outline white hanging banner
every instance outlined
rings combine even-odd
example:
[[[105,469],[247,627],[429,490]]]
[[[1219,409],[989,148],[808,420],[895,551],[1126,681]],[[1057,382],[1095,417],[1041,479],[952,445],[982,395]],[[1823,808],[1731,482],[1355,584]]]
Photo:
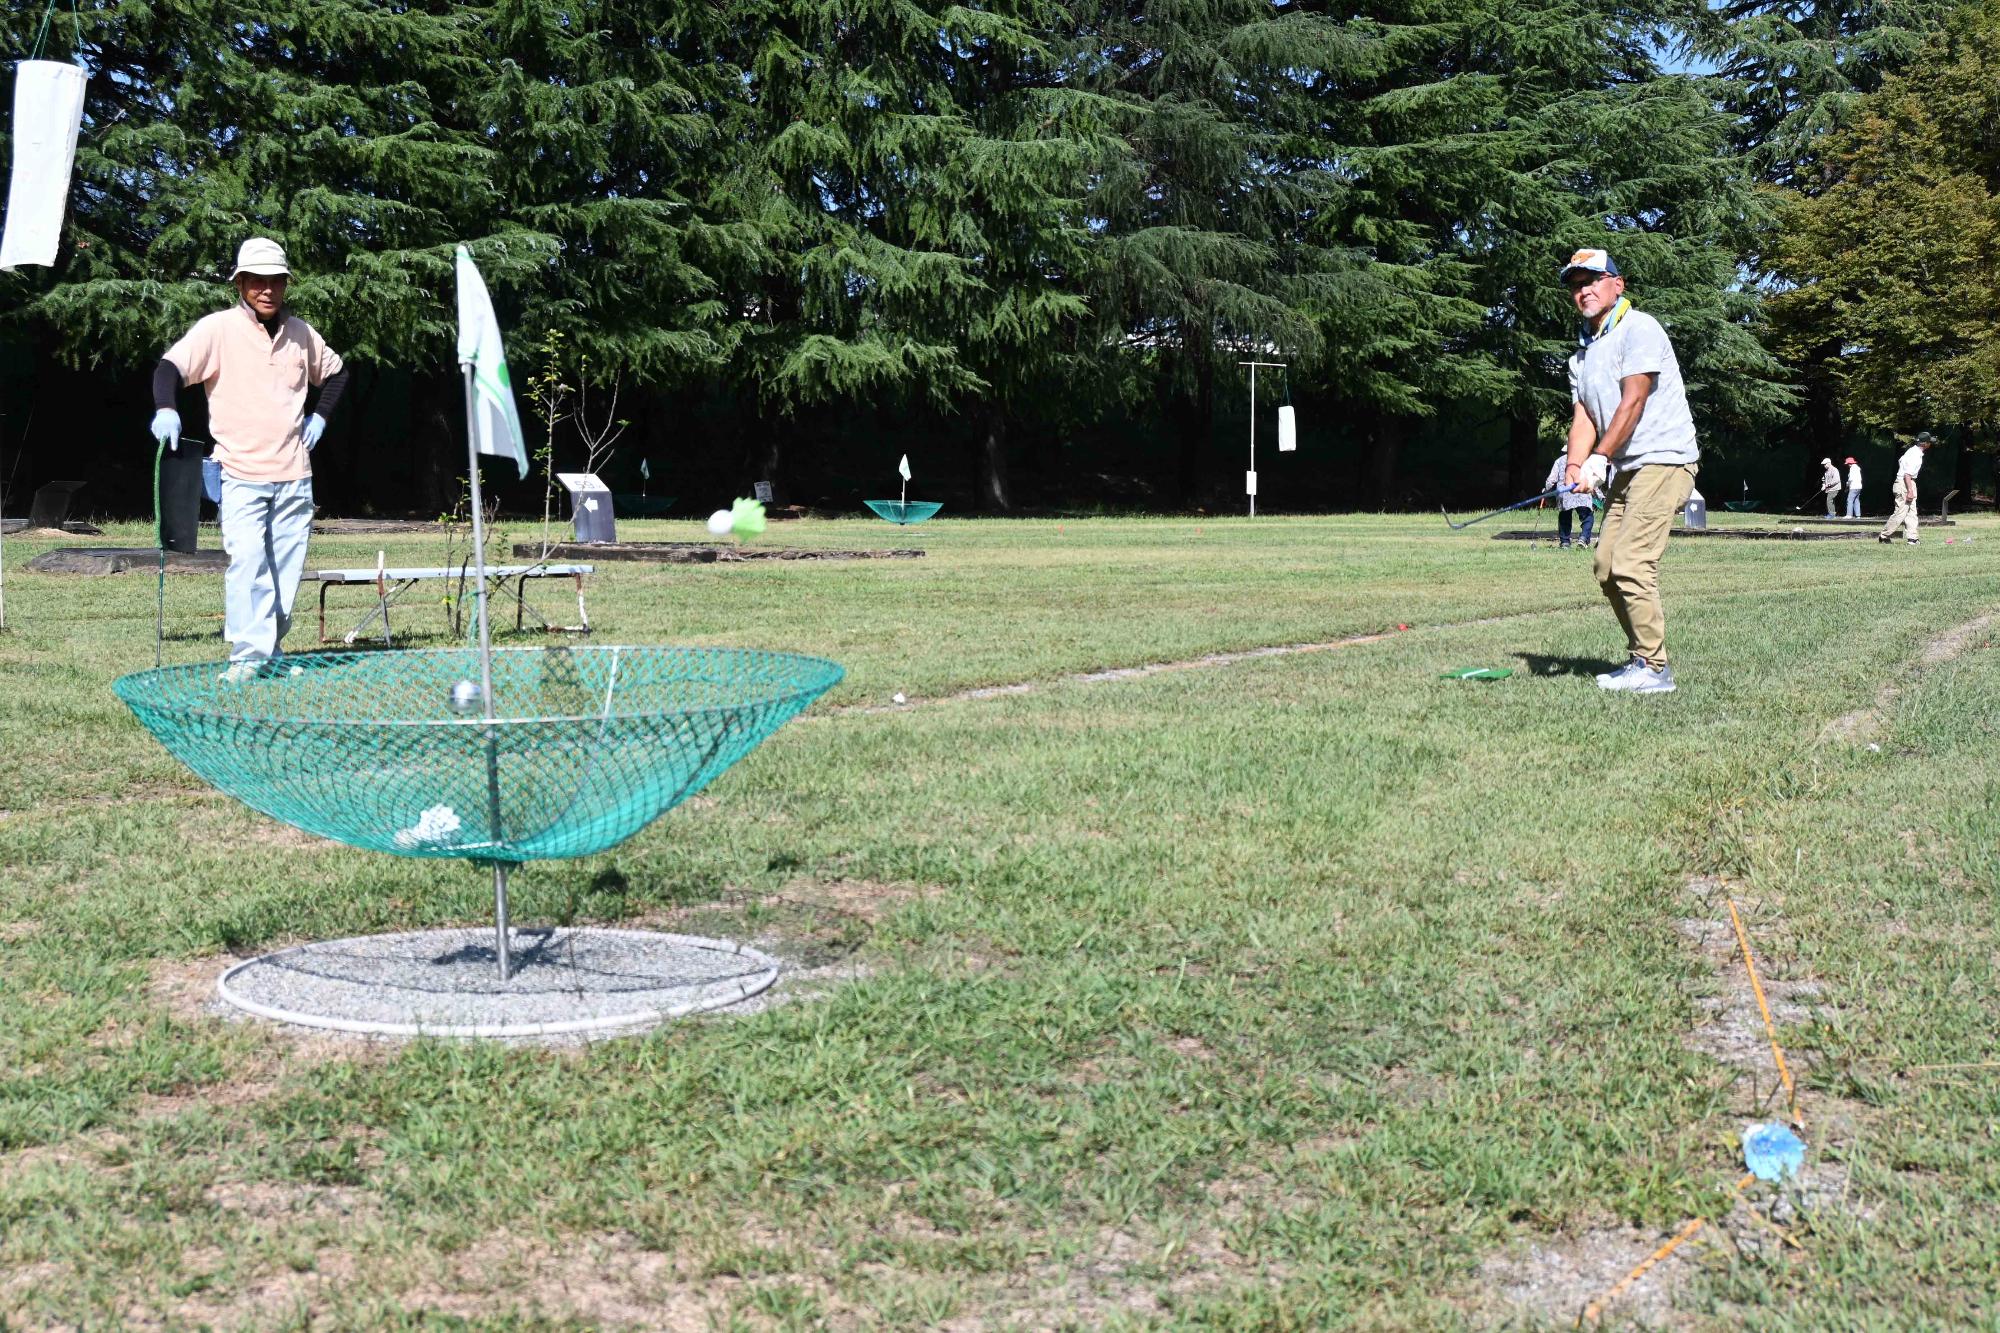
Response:
[[[1246,471],[1245,478],[1246,495],[1253,497],[1257,495],[1257,473],[1253,470]]]
[[[86,75],[79,66],[61,62],[31,60],[18,62],[12,123],[13,161],[4,230],[0,235],[0,272],[31,264],[55,264],[84,102]]]
[[[1278,448],[1280,452],[1294,452],[1297,447],[1295,410],[1291,404],[1285,404],[1278,409]]]

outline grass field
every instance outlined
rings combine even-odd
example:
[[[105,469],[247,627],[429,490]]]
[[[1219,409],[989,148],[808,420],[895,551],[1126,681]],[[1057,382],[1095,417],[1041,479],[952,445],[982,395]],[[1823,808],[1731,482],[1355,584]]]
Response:
[[[356,853],[282,828],[205,789],[134,723],[108,684],[152,662],[154,576],[32,576],[20,565],[44,547],[9,539],[0,674],[0,1327],[301,1328],[1561,1328],[1690,1218],[1710,1225],[1604,1309],[1604,1323],[1772,1329],[1993,1327],[2000,1318],[2000,1069],[1917,1069],[1999,1058],[2000,659],[1982,617],[2000,608],[2000,523],[1972,519],[1911,549],[1860,542],[1675,541],[1665,572],[1677,695],[1605,698],[1590,680],[1621,648],[1582,554],[1447,532],[1435,517],[789,524],[765,542],[924,546],[922,561],[602,567],[589,596],[599,642],[746,644],[828,655],[847,681],[696,799],[608,856],[531,866],[515,877],[515,920],[621,922],[733,935],[845,976],[816,998],[579,1048],[348,1042],[227,1020],[208,1005],[227,960],[299,940],[490,919],[489,885],[475,869]],[[1810,1172],[1797,1188],[1736,1191],[1742,1126],[1787,1109],[1727,913],[1738,906],[1798,1085]],[[168,582],[169,661],[219,657],[220,579],[178,575]],[[313,565],[437,562],[441,537],[315,539]],[[1369,642],[1092,681],[1083,674],[1387,631]],[[626,525],[626,537],[694,539],[694,524]],[[1443,670],[1510,666],[1497,683],[1441,681]],[[401,623],[441,643],[442,613],[421,607]]]

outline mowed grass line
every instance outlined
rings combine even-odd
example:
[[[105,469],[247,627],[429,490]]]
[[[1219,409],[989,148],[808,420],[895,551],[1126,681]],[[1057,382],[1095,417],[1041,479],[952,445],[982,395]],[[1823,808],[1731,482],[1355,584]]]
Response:
[[[1345,520],[1329,538],[1356,561],[1456,561],[1442,607],[1540,596],[1548,617],[1406,635],[1356,649],[884,715],[802,720],[687,808],[605,859],[532,868],[520,878],[524,914],[623,916],[719,896],[745,901],[839,880],[910,892],[881,917],[862,956],[872,974],[819,1002],[570,1054],[419,1045],[290,1067],[248,1102],[229,1093],[283,1054],[280,1040],[240,1026],[161,1014],[144,976],[157,961],[289,938],[483,916],[477,875],[255,837],[256,816],[171,791],[114,719],[91,722],[168,796],[9,813],[0,917],[32,928],[5,942],[22,1077],[0,1093],[6,1264],[48,1266],[15,1307],[36,1320],[84,1310],[241,1308],[282,1275],[355,1265],[377,1277],[366,1297],[304,1288],[346,1326],[463,1297],[483,1317],[534,1309],[536,1283],[482,1291],[461,1258],[604,1236],[676,1259],[672,1276],[747,1320],[885,1322],[1437,1324],[1485,1319],[1463,1295],[1481,1260],[1509,1241],[1618,1217],[1665,1229],[1727,1190],[1730,1076],[1683,1046],[1705,978],[1671,927],[1691,872],[1778,875],[1764,829],[1815,765],[1818,726],[1866,700],[1926,635],[1981,608],[1961,562],[1889,565],[1809,546],[1745,561],[1673,552],[1676,658],[1690,687],[1669,700],[1603,700],[1580,669],[1607,657],[1612,633],[1578,558],[1438,543],[1414,524]],[[981,625],[973,602],[913,667],[901,642],[854,661],[856,698],[918,680],[976,682],[951,647],[979,634],[1031,634],[1015,680],[1161,656],[1194,638],[1184,630],[1122,645],[1106,627]],[[773,644],[889,595],[874,569],[822,569],[810,609],[736,568],[700,587],[756,611]],[[1862,583],[1871,568],[1895,570],[1883,596],[1777,618],[1772,589]],[[1011,528],[965,558],[1010,571],[1027,603],[1088,570],[1036,571]],[[1689,1289],[1720,1320],[1773,1280],[1791,1301],[1817,1289],[1803,1267]],[[1235,604],[1226,648],[1307,639],[1303,614]],[[1274,604],[1315,580],[1280,568],[1301,539],[1262,533]],[[1490,687],[1438,682],[1440,669],[1513,664],[1524,674]],[[1150,543],[1106,524],[1169,569],[1181,536],[1164,522]],[[229,1202],[252,1187],[289,1202],[275,1220]],[[1925,1302],[1962,1311],[1980,1288],[1962,1278]],[[1319,613],[1363,629],[1388,601]],[[67,1114],[44,1114],[37,1088],[69,1088]],[[605,580],[619,617],[652,613]],[[336,1224],[327,1199],[352,1205],[357,1225]],[[149,1015],[124,1033],[119,1005]],[[90,719],[90,699],[51,702]]]

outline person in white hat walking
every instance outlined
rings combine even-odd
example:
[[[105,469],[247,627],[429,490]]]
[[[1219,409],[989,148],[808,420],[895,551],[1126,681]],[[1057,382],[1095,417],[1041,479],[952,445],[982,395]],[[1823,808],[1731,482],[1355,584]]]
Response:
[[[309,324],[283,308],[290,274],[284,250],[275,240],[254,236],[241,244],[232,278],[239,299],[233,307],[205,316],[165,353],[155,368],[152,436],[172,449],[178,446],[181,424],[174,400],[181,386],[200,384],[207,394],[211,432],[222,477],[220,512],[223,543],[229,558],[225,580],[225,633],[232,651],[225,679],[245,680],[281,654],[302,574],[314,505],[311,457],[344,390],[347,376],[342,359]],[[306,413],[307,390],[320,389],[313,412]]]
[[[1665,331],[1656,319],[1633,308],[1617,265],[1604,249],[1576,250],[1560,273],[1584,325],[1579,348],[1568,361],[1574,411],[1568,439],[1565,481],[1573,487],[1607,493],[1593,572],[1627,635],[1628,664],[1596,678],[1601,689],[1646,694],[1673,692],[1677,686],[1667,656],[1658,574],[1674,516],[1693,492],[1700,454],[1677,360]]]
[[[1936,437],[1927,431],[1918,434],[1899,460],[1894,486],[1894,510],[1886,525],[1878,534],[1878,543],[1892,543],[1894,531],[1900,526],[1904,527],[1907,544],[1918,545],[1917,478],[1926,454],[1937,442]]]
[[[1826,516],[1830,518],[1836,517],[1836,498],[1841,488],[1841,477],[1830,458],[1822,458],[1822,469],[1821,488],[1826,507]]]

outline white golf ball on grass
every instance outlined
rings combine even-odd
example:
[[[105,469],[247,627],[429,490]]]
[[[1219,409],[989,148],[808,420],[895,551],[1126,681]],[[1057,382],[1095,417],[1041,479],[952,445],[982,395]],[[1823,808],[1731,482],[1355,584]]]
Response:
[[[731,532],[733,525],[733,516],[731,510],[723,509],[714,512],[707,521],[707,529],[712,535],[719,536],[727,535]]]

